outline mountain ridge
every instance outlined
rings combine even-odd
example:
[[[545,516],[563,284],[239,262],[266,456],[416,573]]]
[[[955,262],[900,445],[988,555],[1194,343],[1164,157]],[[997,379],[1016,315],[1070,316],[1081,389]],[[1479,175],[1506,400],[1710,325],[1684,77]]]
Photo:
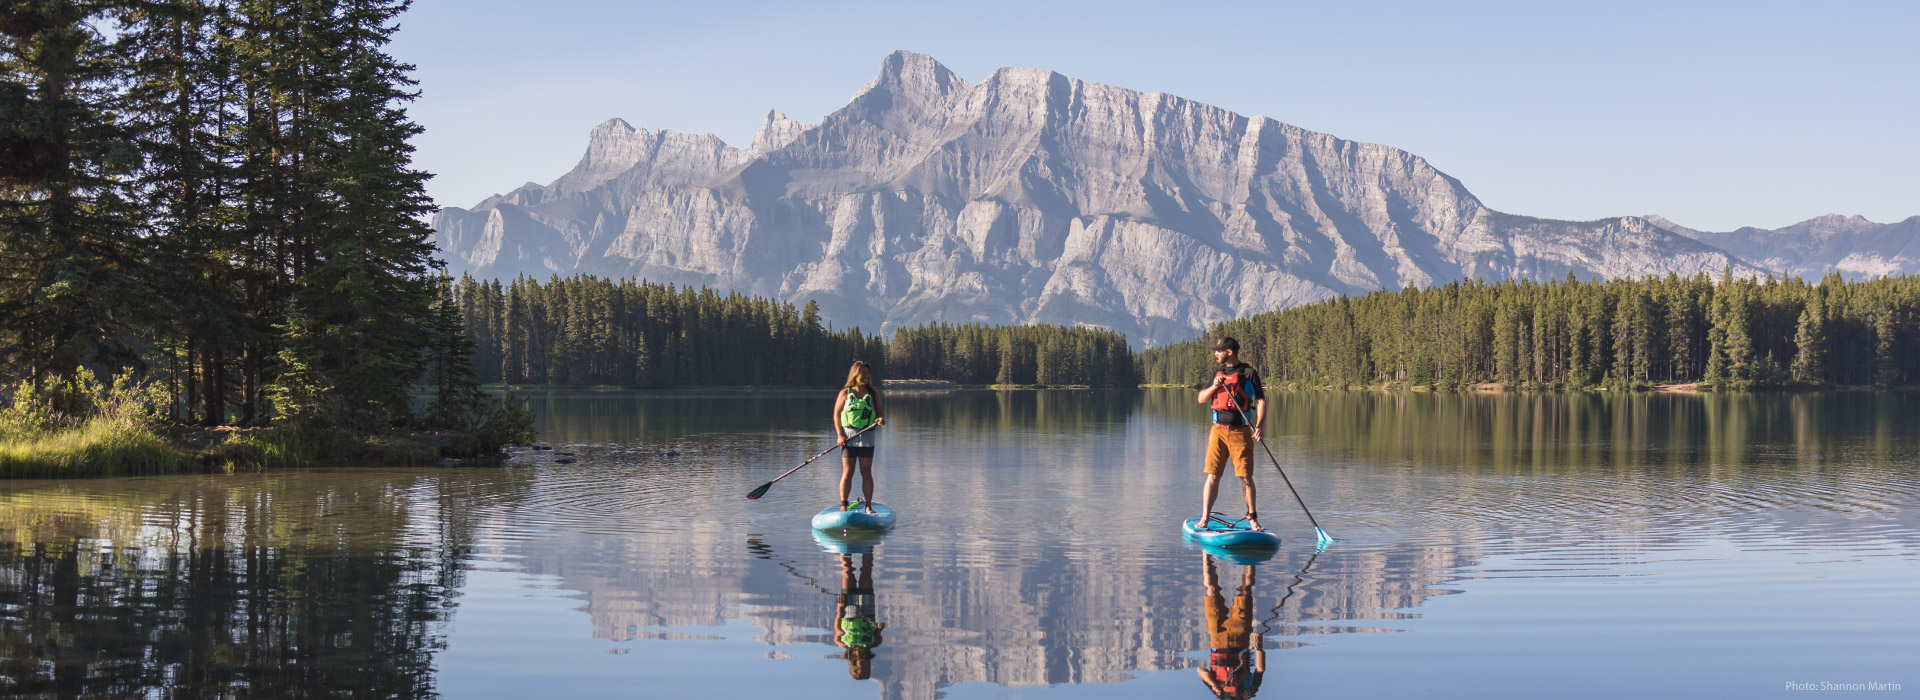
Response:
[[[885,329],[928,322],[1061,323],[1111,327],[1148,346],[1190,337],[1210,323],[1347,294],[1467,279],[1598,277],[1701,272],[1758,275],[1767,271],[1675,229],[1666,219],[1628,216],[1569,223],[1490,210],[1460,183],[1415,154],[1383,145],[1355,142],[1163,93],[1143,93],[1031,68],[1003,68],[972,84],[928,56],[901,51],[886,56],[879,72],[842,107],[810,126],[771,110],[748,148],[733,148],[714,136],[638,129],[617,118],[594,128],[581,163],[548,186],[527,185],[469,208],[448,207],[435,220],[436,237],[452,271],[487,276],[588,273],[711,286],[787,299],[819,301],[825,317],[839,324]]]

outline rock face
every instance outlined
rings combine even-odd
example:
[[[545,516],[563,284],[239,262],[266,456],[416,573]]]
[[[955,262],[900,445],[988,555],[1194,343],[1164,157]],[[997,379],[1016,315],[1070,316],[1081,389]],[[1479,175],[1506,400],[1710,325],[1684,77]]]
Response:
[[[529,184],[468,209],[448,208],[436,219],[437,241],[452,270],[486,277],[586,273],[705,285],[792,300],[815,300],[834,323],[881,330],[936,321],[1087,324],[1113,328],[1148,346],[1191,337],[1209,323],[1347,294],[1467,279],[1550,278],[1710,272],[1760,273],[1733,255],[1639,216],[1566,223],[1490,211],[1457,181],[1415,156],[1394,148],[1345,140],[1175,97],[1080,81],[1049,71],[1009,67],[971,84],[927,56],[896,51],[846,106],[811,126],[772,112],[748,149],[732,149],[713,136],[647,131],[614,119],[594,129],[580,164],[548,186]]]
[[[1920,215],[1890,224],[1875,223],[1858,216],[1829,214],[1776,230],[1765,230],[1748,227],[1731,232],[1715,233],[1695,231],[1658,217],[1646,217],[1663,228],[1714,245],[1763,269],[1776,274],[1814,279],[1834,271],[1851,280],[1869,279],[1886,275],[1920,273]]]

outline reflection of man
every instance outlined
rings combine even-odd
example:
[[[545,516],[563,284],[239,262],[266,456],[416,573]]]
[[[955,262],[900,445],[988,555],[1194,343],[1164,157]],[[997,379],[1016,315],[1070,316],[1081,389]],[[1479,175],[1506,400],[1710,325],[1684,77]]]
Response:
[[[872,649],[882,643],[881,632],[885,625],[876,621],[877,611],[872,578],[873,556],[870,551],[861,554],[861,562],[857,576],[851,554],[841,554],[843,592],[838,596],[834,634],[834,643],[847,649],[845,656],[849,663],[849,673],[854,679],[865,680],[870,677],[874,653]]]
[[[1250,565],[1243,568],[1243,577],[1230,610],[1224,602],[1213,557],[1203,553],[1206,621],[1210,640],[1210,653],[1206,666],[1196,669],[1201,679],[1217,697],[1227,700],[1239,700],[1254,697],[1264,676],[1265,655],[1260,634],[1253,631],[1253,589],[1255,582],[1255,567]]]

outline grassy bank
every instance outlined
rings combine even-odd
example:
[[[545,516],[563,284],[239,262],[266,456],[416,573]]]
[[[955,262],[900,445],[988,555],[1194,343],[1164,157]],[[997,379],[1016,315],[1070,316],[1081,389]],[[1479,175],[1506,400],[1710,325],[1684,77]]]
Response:
[[[163,437],[142,426],[131,426],[98,419],[76,427],[0,438],[0,478],[50,478],[142,475],[196,471],[202,468],[201,462]]]
[[[529,443],[534,439],[532,415],[518,398],[511,395],[492,400],[476,395],[451,412],[442,412],[422,421],[429,425],[459,425],[459,429],[391,429],[370,433],[336,428],[334,422],[283,420],[270,427],[204,427],[165,420],[164,397],[156,387],[121,376],[104,385],[83,369],[71,377],[5,387],[10,396],[0,407],[0,478],[66,478],[247,471],[292,467],[357,465],[410,466],[433,464],[450,457],[479,462],[498,458],[504,445]]]
[[[488,454],[476,454],[466,436],[449,431],[403,431],[371,436],[356,436],[320,431],[303,431],[286,428],[223,429],[177,428],[166,430],[94,420],[80,426],[0,439],[0,478],[74,478],[247,471],[314,466],[416,466],[434,464],[448,457],[485,460]]]

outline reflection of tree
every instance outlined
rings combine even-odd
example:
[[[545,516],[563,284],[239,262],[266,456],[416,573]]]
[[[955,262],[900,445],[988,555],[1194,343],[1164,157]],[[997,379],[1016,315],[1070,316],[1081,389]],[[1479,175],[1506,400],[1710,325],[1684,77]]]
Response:
[[[118,493],[83,499],[14,494],[0,511],[18,539],[0,543],[0,664],[10,682],[0,692],[31,697],[113,696],[252,697],[421,697],[433,695],[431,655],[444,646],[444,625],[453,608],[453,593],[462,584],[474,519],[457,481],[478,471],[447,477],[348,477],[323,473],[251,479],[243,487],[211,479],[138,499]],[[512,492],[507,472],[495,470],[482,490]],[[119,506],[86,506],[101,499]]]

